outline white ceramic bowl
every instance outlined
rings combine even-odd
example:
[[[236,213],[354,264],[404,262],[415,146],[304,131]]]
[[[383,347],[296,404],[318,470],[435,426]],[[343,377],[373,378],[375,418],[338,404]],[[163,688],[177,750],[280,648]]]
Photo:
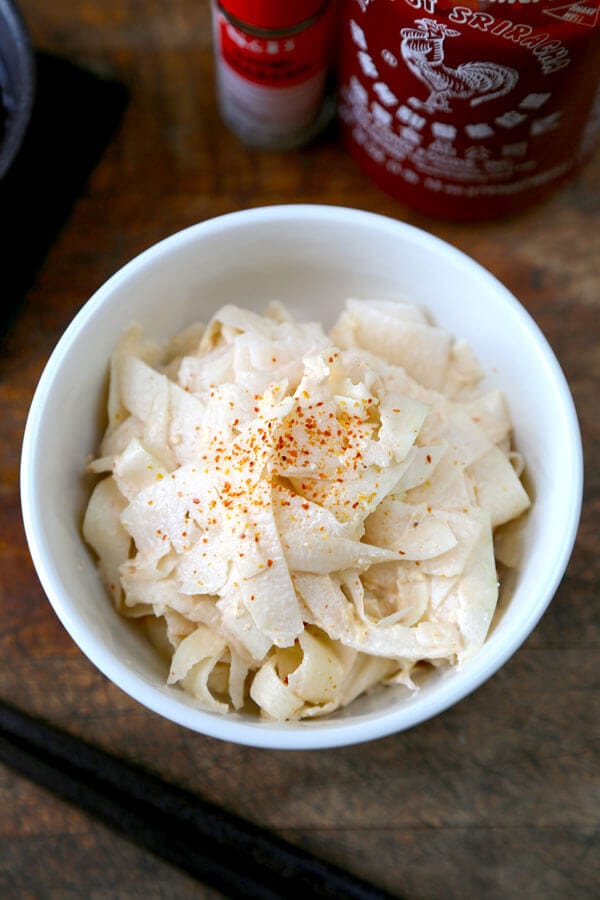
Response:
[[[293,205],[246,210],[203,222],[171,236],[138,256],[108,280],[80,310],[55,348],[37,387],[27,422],[22,453],[21,487],[24,522],[33,563],[54,610],[76,643],[101,672],[133,698],[168,719],[202,733],[241,744],[274,748],[307,749],[362,742],[412,727],[458,702],[495,673],[526,639],[551,601],[570,557],[579,520],[582,490],[582,453],[576,414],[566,380],[544,336],[516,298],[481,266],[451,246],[414,227],[370,213],[338,207]],[[165,668],[143,635],[113,610],[81,535],[81,519],[89,493],[82,476],[86,455],[95,451],[101,431],[108,358],[122,330],[135,319],[153,338],[164,339],[196,319],[206,320],[224,301],[261,309],[269,299],[283,299],[298,316],[332,324],[346,296],[409,299],[427,309],[441,327],[469,341],[492,378],[508,395],[518,447],[525,456],[534,501],[523,532],[523,562],[483,650],[462,668],[429,680],[414,697],[399,688],[388,688],[358,699],[349,708],[328,718],[279,726],[236,714],[224,717],[199,710],[181,689],[165,685]]]

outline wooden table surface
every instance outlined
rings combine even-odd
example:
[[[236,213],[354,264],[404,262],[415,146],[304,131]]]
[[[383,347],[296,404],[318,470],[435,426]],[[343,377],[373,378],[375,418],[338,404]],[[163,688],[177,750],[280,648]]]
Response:
[[[425,219],[385,196],[359,172],[332,132],[302,152],[266,154],[248,151],[221,124],[215,103],[208,0],[78,0],[23,0],[21,6],[36,47],[120,80],[131,94],[121,127],[72,210],[3,345],[1,366],[0,697],[240,814],[389,891],[413,900],[534,898],[575,900],[597,896],[600,798],[598,739],[598,590],[600,583],[600,151],[581,173],[543,205],[511,221],[466,226]],[[499,674],[454,708],[413,730],[364,745],[328,751],[274,752],[231,745],[177,728],[142,708],[111,684],[87,661],[63,629],[43,594],[28,555],[20,518],[18,471],[23,426],[36,382],[57,339],[87,297],[130,257],[171,232],[220,213],[258,205],[297,201],[336,203],[380,212],[428,229],[477,258],[515,292],[547,335],[567,375],[579,413],[585,447],[586,493],[579,535],[566,575],[540,625]],[[0,895],[4,898],[210,898],[221,896],[138,849],[93,820],[5,768],[0,768]]]

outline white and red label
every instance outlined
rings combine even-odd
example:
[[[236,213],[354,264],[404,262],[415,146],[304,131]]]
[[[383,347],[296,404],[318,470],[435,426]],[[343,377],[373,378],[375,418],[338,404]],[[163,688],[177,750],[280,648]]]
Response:
[[[232,24],[219,12],[217,18],[218,35],[222,59],[239,75],[256,84],[271,87],[289,87],[301,84],[325,68],[329,60],[330,27],[329,16],[323,15],[311,25],[295,34],[281,37],[265,37],[253,35]]]

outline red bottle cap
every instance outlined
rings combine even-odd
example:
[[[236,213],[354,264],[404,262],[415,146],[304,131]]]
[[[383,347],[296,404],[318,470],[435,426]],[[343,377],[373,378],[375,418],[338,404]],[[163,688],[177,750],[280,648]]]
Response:
[[[255,28],[266,29],[284,30],[295,26],[313,17],[327,5],[326,0],[270,0],[220,0],[219,4],[225,12],[242,24],[246,24]]]

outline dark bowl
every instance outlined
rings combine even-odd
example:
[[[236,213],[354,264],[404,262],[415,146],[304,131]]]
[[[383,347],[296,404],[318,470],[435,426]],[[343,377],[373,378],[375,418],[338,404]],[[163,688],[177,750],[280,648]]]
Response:
[[[30,121],[35,91],[35,65],[33,51],[28,30],[20,12],[12,0],[0,0],[0,179],[6,174],[20,149]]]

